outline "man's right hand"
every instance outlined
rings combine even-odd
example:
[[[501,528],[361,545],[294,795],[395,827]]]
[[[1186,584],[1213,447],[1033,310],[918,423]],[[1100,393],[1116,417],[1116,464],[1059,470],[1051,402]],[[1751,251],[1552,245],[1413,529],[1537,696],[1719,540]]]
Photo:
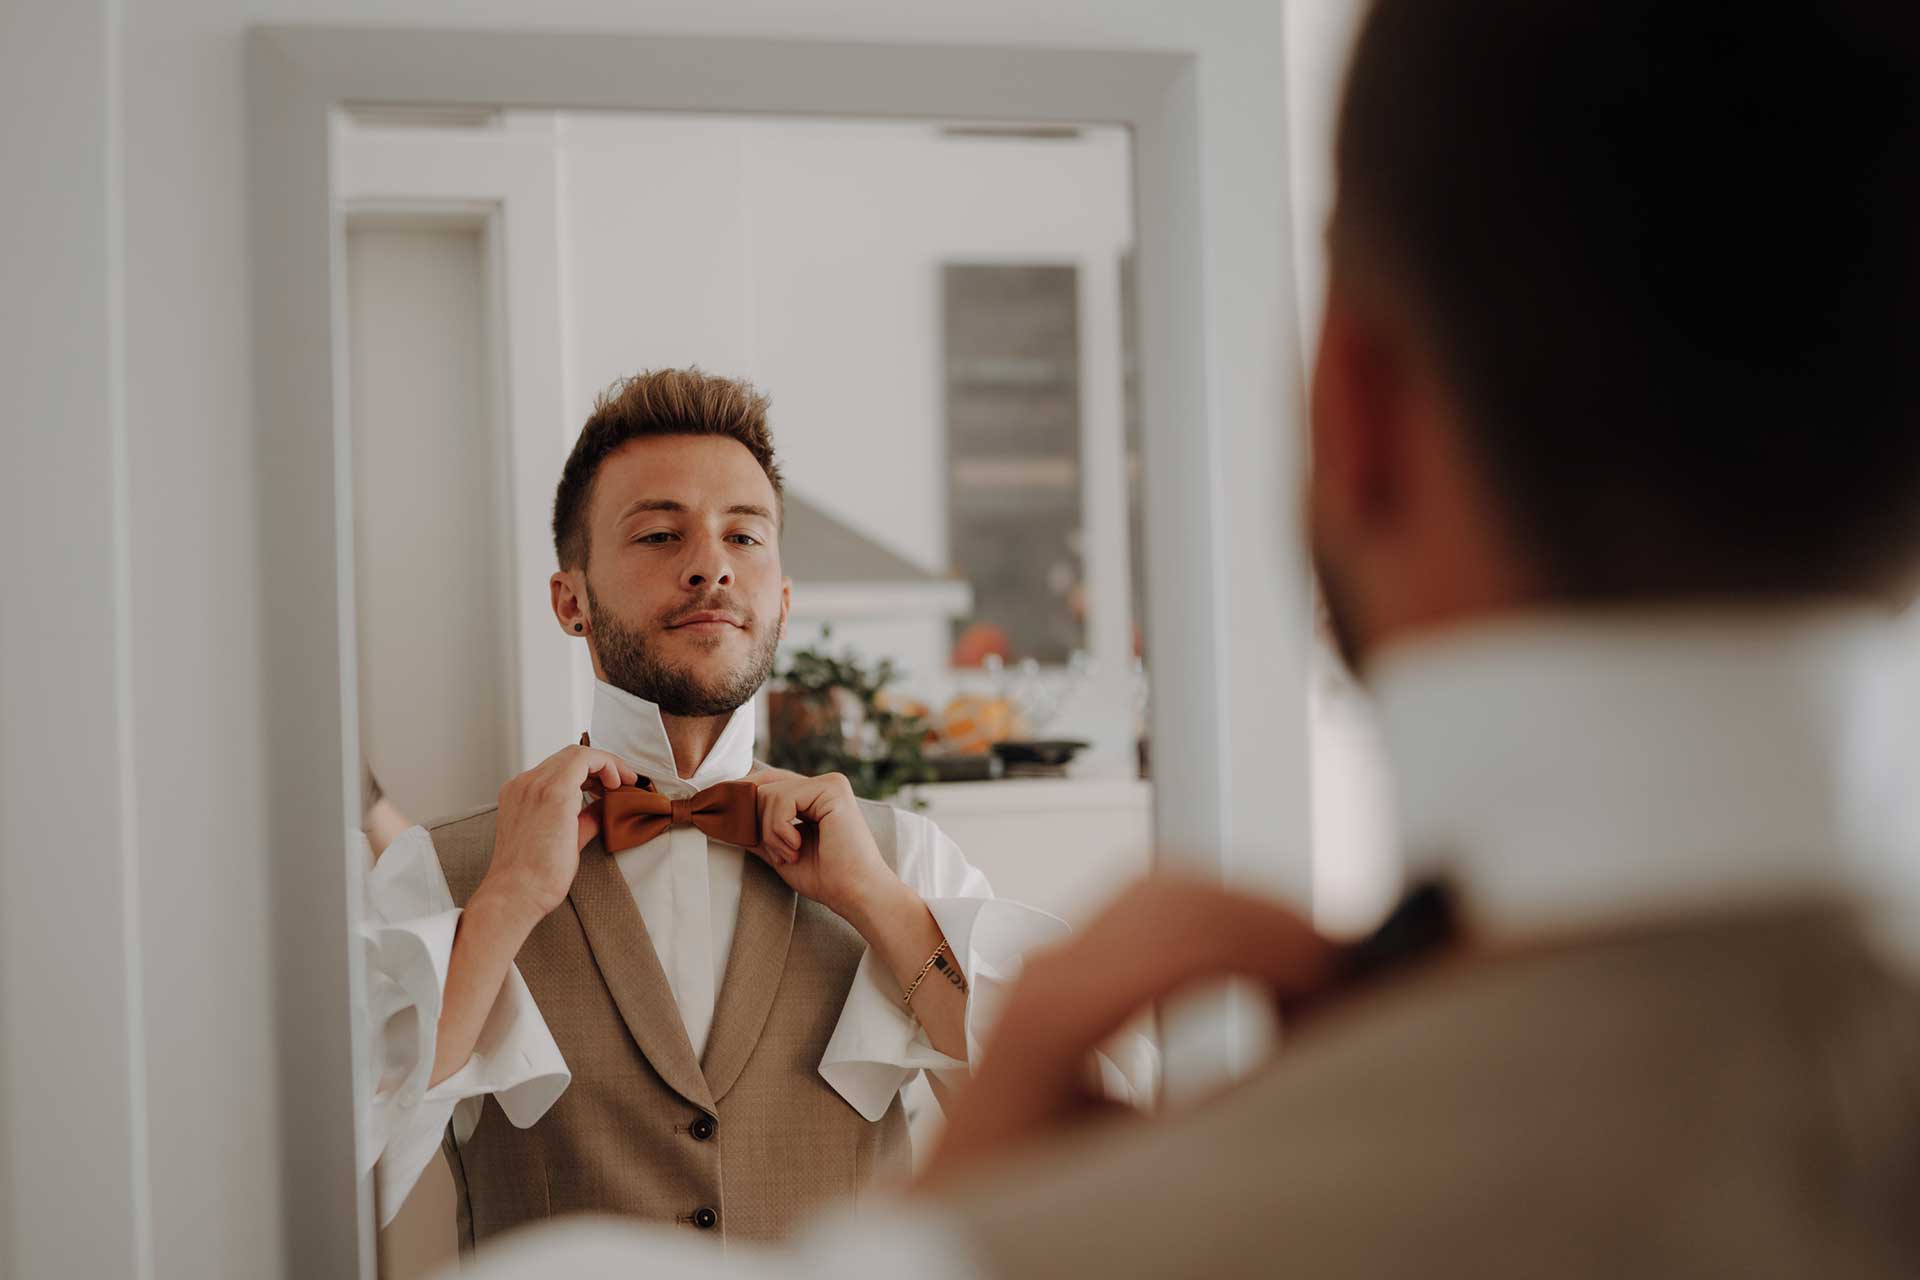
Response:
[[[535,926],[565,900],[577,871],[580,853],[599,831],[599,805],[581,806],[584,791],[600,792],[638,783],[638,774],[612,753],[584,746],[568,746],[504,785],[500,793],[490,867],[460,916],[450,956],[439,1021],[431,1083],[439,1084],[467,1063],[519,949]]]
[[[987,1161],[1000,1159],[1044,1137],[1114,1113],[1087,1091],[1085,1064],[1094,1050],[1142,1010],[1203,983],[1230,978],[1251,978],[1282,1001],[1323,989],[1338,966],[1340,948],[1285,903],[1165,872],[1139,882],[1116,898],[1087,928],[1055,947],[1028,956],[1019,981],[1007,996],[974,1077],[948,1111],[942,1135],[916,1181],[921,1189],[938,1186]]]
[[[476,893],[523,919],[529,929],[564,901],[577,871],[580,853],[599,831],[599,805],[582,807],[582,794],[590,788],[599,793],[639,783],[639,775],[613,753],[586,746],[569,746],[507,782],[500,792],[491,864]]]

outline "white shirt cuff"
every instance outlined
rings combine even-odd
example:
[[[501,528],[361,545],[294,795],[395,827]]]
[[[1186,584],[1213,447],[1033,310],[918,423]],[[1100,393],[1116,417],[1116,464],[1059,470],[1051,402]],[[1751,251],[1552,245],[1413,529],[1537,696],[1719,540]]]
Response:
[[[366,1116],[362,1160],[379,1168],[379,1215],[382,1226],[397,1212],[436,1150],[450,1121],[460,1142],[471,1136],[485,1095],[492,1093],[511,1122],[524,1129],[538,1120],[569,1085],[570,1073],[516,965],[509,972],[467,1063],[443,1081],[430,1087],[443,994],[458,916],[428,832],[416,825],[397,837],[369,873],[361,933],[367,966],[370,1045],[374,1057],[370,1115]]]
[[[935,1049],[917,1020],[905,1009],[897,983],[870,949],[862,958],[851,990],[819,1066],[820,1075],[868,1121],[879,1121],[900,1089],[919,1069],[948,1075],[950,1083],[963,1083],[970,1066]],[[1064,940],[1070,929],[1063,920],[1036,909],[1000,899],[966,896],[925,899],[971,986],[964,1023],[969,1060],[975,1061],[1029,950]]]

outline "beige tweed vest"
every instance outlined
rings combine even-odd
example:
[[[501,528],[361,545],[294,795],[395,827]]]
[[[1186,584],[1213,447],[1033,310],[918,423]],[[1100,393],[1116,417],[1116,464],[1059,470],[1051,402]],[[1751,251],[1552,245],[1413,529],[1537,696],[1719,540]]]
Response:
[[[823,1080],[817,1070],[866,946],[856,931],[824,907],[799,897],[756,857],[747,856],[740,914],[704,1057],[698,1060],[634,899],[615,862],[597,839],[585,849],[567,901],[534,929],[516,961],[573,1075],[570,1086],[541,1120],[525,1131],[512,1125],[491,1097],[470,1139],[444,1142],[456,1186],[462,1250],[521,1224],[570,1213],[616,1213],[748,1242],[787,1235],[819,1204],[906,1179],[911,1147],[899,1097],[878,1122],[868,1122]],[[494,844],[494,810],[433,826],[432,836],[456,903],[464,906],[486,871]],[[888,865],[895,863],[895,812],[882,804],[861,805]]]

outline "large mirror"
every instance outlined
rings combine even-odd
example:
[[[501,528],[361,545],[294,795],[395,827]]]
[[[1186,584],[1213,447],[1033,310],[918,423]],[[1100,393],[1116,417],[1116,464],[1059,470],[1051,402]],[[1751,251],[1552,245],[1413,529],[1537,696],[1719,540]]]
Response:
[[[599,1211],[741,1242],[782,1238],[823,1208],[909,1178],[1022,964],[1170,850],[1212,858],[1225,805],[1208,616],[1216,584],[1150,530],[1157,521],[1203,528],[1214,482],[1203,441],[1192,67],[1185,57],[553,37],[261,31],[250,69],[263,481],[278,952],[289,1117],[288,1231],[304,1255],[411,1276],[526,1222]],[[1093,1081],[1122,1103],[1144,1104],[1233,1039],[1228,1019],[1204,1013],[1133,1027],[1087,1064]],[[326,851],[331,812],[350,828],[346,858]]]
[[[364,107],[342,111],[332,132],[334,198],[344,229],[359,735],[370,851],[420,865],[373,870],[374,908],[390,927],[408,928],[391,883],[425,874],[468,815],[585,732],[646,767],[626,719],[655,691],[594,658],[603,633],[572,632],[552,593],[555,491],[582,426],[637,376],[704,377],[760,393],[784,481],[776,544],[792,607],[767,680],[746,703],[752,759],[806,776],[842,772],[857,793],[940,831],[947,864],[917,874],[979,876],[978,892],[1074,923],[1148,865],[1152,839],[1141,565],[1140,438],[1130,134],[1122,127],[582,111]],[[610,1143],[575,1129],[635,1114],[579,1100],[666,1075],[616,1022],[553,1030],[574,1094],[516,1133],[511,1089],[470,1093],[426,1167],[384,1158],[380,1240],[384,1276],[415,1276],[518,1220],[566,1211],[634,1212],[671,1221],[729,1207],[649,1202],[685,1163],[669,1131]],[[574,1023],[649,971],[620,974],[602,947],[651,948],[687,1023],[710,1086],[750,945],[797,947],[793,926],[697,874],[662,895],[632,884],[645,931],[615,912],[585,953],[527,943],[529,1018]],[[926,1149],[941,1115],[926,1072],[900,1082],[904,1153]],[[592,1161],[660,1168],[530,1210],[523,1182],[578,1184]],[[627,610],[623,562],[606,550],[583,571],[602,612]],[[745,1113],[719,1096],[693,1126],[806,1126],[804,1118]],[[810,1069],[786,1072],[794,1104],[854,1110]],[[735,912],[730,956],[714,956],[720,930],[675,930],[702,891],[695,913]],[[396,1046],[374,1086],[376,1113],[414,1067],[408,1046]],[[787,980],[773,999],[841,1005],[846,987]],[[773,1138],[749,1134],[734,1162],[782,1159]],[[1002,967],[1016,952],[978,943],[969,962]],[[909,1164],[841,1179],[882,1186]],[[611,503],[622,477],[606,471],[592,502]],[[1150,1091],[1149,1054],[1122,1070]],[[583,925],[566,906],[540,936]],[[376,1045],[406,1016],[381,1008]],[[709,986],[680,969],[716,964]],[[693,540],[680,526],[641,536]],[[475,1059],[502,1051],[483,1033]]]

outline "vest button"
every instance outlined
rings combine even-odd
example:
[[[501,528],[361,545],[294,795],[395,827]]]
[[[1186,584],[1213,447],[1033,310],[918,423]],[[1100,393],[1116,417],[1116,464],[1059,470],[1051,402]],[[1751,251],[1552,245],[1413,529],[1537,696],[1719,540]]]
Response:
[[[697,1141],[704,1142],[709,1140],[716,1134],[717,1124],[713,1118],[703,1113],[691,1122],[689,1129],[690,1134]]]
[[[694,1212],[692,1216],[693,1223],[698,1229],[707,1230],[712,1229],[717,1223],[717,1212],[709,1207],[701,1207]]]

